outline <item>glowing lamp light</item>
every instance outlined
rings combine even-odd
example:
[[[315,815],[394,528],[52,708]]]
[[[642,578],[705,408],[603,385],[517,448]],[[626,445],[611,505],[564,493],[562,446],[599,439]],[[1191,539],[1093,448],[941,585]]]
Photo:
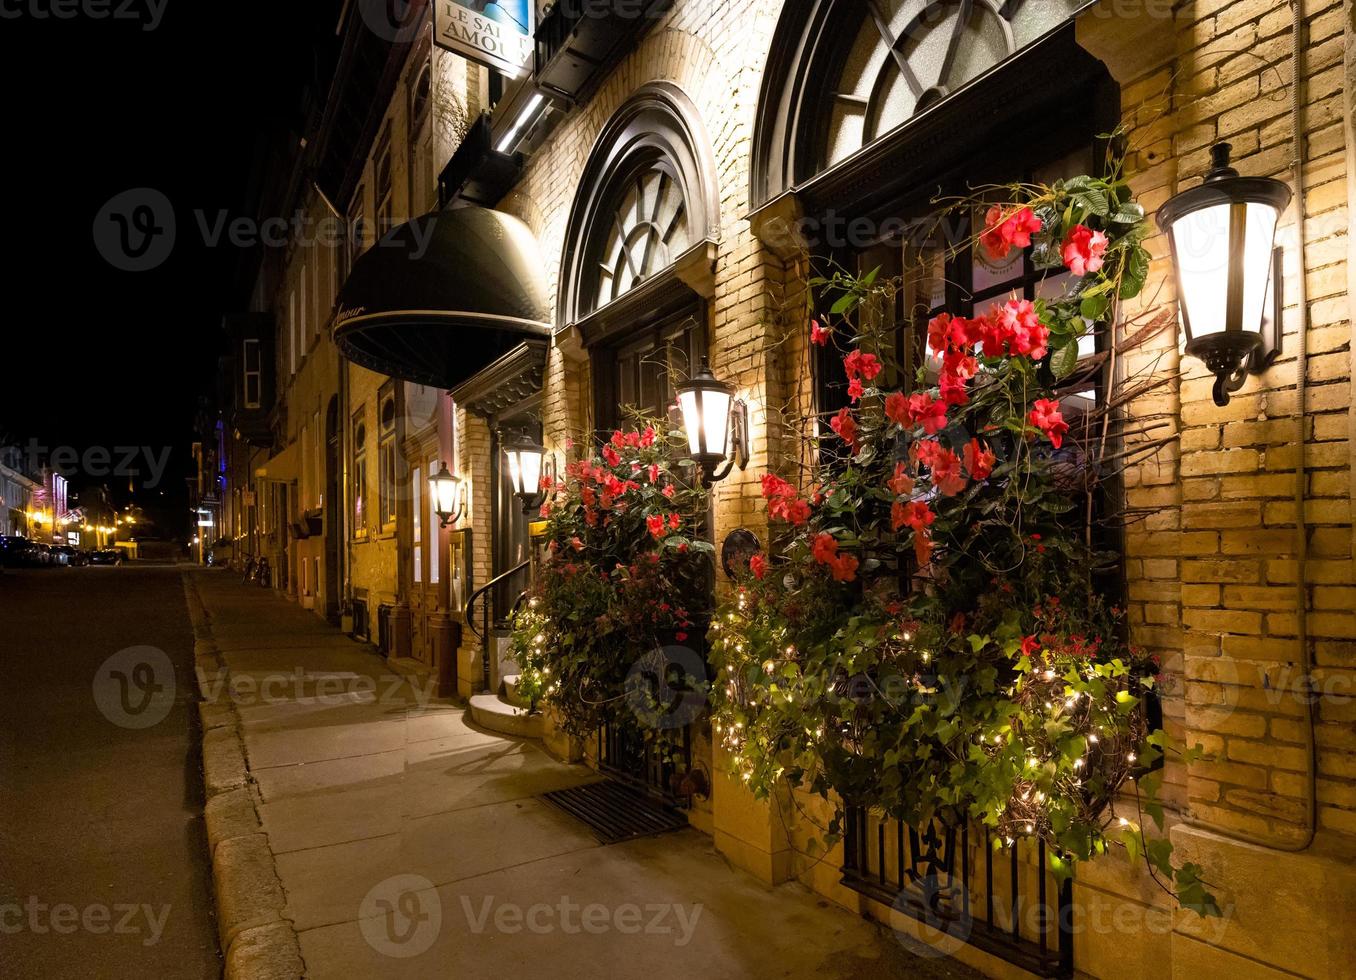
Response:
[[[464,513],[465,507],[464,492],[465,482],[461,478],[450,473],[445,462],[441,462],[439,470],[429,481],[435,516],[439,518],[440,526],[446,527],[459,521]]]
[[[529,437],[521,437],[505,444],[504,450],[512,491],[522,500],[525,512],[539,508],[545,500],[547,494],[541,489],[544,477],[554,482],[556,474],[554,455],[549,453],[541,443]]]
[[[704,358],[700,368],[691,379],[676,386],[679,406],[688,443],[689,455],[700,466],[702,486],[708,487],[727,476],[737,462],[741,470],[747,467],[749,456],[747,405],[734,397],[734,387],[716,379]]]
[[[1219,143],[1212,148],[1212,166],[1201,185],[1179,193],[1160,206],[1157,221],[1169,240],[1176,277],[1179,308],[1186,339],[1185,353],[1200,359],[1217,378],[1212,392],[1216,405],[1228,405],[1230,394],[1242,387],[1249,373],[1261,373],[1279,353],[1281,342],[1280,250],[1274,244],[1276,227],[1293,194],[1287,184],[1271,178],[1242,177],[1229,165],[1230,143]]]

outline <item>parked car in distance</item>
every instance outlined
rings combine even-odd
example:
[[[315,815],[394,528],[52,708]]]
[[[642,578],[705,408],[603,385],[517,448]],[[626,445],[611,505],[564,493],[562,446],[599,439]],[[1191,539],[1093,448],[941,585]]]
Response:
[[[121,552],[116,549],[107,549],[90,552],[90,557],[89,564],[94,565],[119,565],[123,563],[123,557]]]
[[[33,542],[21,535],[0,535],[0,566],[14,568],[29,564],[31,558]]]
[[[87,563],[86,553],[70,545],[53,546],[54,563],[70,567],[80,566]]]

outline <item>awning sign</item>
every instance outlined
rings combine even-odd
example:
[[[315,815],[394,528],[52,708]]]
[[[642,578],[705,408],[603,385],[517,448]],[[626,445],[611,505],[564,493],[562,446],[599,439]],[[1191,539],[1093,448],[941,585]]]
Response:
[[[438,46],[513,77],[521,76],[532,57],[533,45],[533,0],[435,0],[434,37]]]

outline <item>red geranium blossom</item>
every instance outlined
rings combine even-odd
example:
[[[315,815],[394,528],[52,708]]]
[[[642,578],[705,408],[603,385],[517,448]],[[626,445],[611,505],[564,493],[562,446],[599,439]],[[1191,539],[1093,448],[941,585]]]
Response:
[[[994,204],[987,213],[985,229],[981,235],[981,243],[992,259],[999,260],[1006,258],[1013,247],[1025,248],[1031,245],[1031,235],[1041,231],[1044,225],[1029,207],[1023,207],[1005,218],[1002,207]]]
[[[621,458],[612,445],[605,445],[602,450],[602,456],[609,466],[618,466],[621,462]]]
[[[647,527],[652,536],[658,539],[662,537],[665,527],[665,523],[663,515],[649,515],[646,519]]]
[[[852,378],[848,386],[848,394],[851,401],[856,402],[864,395],[864,389],[860,378]]]
[[[908,398],[908,415],[911,422],[921,423],[926,433],[930,435],[934,435],[946,427],[947,422],[946,413],[946,406],[945,402],[935,401],[928,393],[916,393]]]
[[[885,398],[884,410],[886,417],[902,427],[909,425],[908,410],[908,399],[900,392],[893,392]]]
[[[833,431],[845,442],[850,446],[853,453],[857,452],[860,447],[856,421],[845,407],[840,410],[831,421],[830,425]]]
[[[1021,642],[1021,655],[1029,657],[1040,649],[1040,644],[1035,636],[1024,636]]]
[[[914,481],[906,472],[906,468],[904,462],[897,462],[893,477],[888,482],[889,489],[897,496],[906,496],[912,493],[914,488]]]
[[[917,532],[921,532],[934,523],[936,516],[926,503],[919,501],[912,501],[906,504],[896,502],[892,509],[892,521],[893,529],[897,531],[903,526],[907,526]]]
[[[1051,399],[1039,399],[1034,402],[1033,408],[1029,415],[1029,419],[1033,425],[1042,431],[1056,449],[1061,447],[1064,434],[1068,431],[1069,427],[1063,416],[1058,402]]]
[[[972,480],[984,480],[990,475],[996,460],[995,454],[986,446],[980,443],[977,438],[972,438],[963,450],[963,459],[965,467]]]
[[[830,338],[832,331],[822,327],[817,320],[811,320],[811,339],[813,343],[819,346],[826,346]]]
[[[942,313],[928,322],[928,345],[935,353],[942,354],[950,348],[961,348],[967,344],[967,321],[963,318],[954,318],[948,313]]]
[[[749,558],[749,567],[751,572],[757,579],[762,580],[766,572],[767,566],[766,558],[760,553],[756,553]]]
[[[1079,223],[1068,231],[1062,244],[1061,253],[1063,261],[1073,274],[1080,277],[1100,270],[1104,263],[1104,256],[1109,244],[1107,236],[1102,231],[1095,231]]]
[[[844,358],[844,369],[849,379],[854,379],[860,377],[867,381],[873,380],[884,367],[874,354],[864,353],[859,350],[854,350]]]

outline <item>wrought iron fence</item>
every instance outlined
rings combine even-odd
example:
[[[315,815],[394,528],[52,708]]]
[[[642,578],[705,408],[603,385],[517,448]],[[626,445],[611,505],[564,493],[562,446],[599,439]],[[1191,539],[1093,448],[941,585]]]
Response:
[[[1057,880],[1050,868],[1045,842],[1025,840],[998,844],[987,828],[962,824],[958,828],[936,819],[920,830],[862,807],[848,807],[845,819],[843,885],[943,933],[947,942],[968,944],[1043,977],[1070,977],[1073,973],[1072,879]]]

